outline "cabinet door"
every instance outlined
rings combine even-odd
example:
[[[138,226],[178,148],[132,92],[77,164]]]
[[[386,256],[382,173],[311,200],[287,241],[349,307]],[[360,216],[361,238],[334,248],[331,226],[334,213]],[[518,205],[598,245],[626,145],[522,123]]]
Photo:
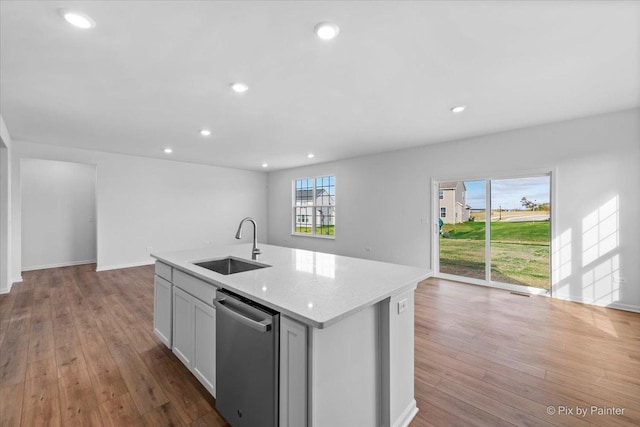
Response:
[[[194,348],[192,371],[209,392],[215,397],[216,359],[216,312],[214,308],[205,304],[196,298],[193,298]]]
[[[173,290],[173,352],[187,367],[191,367],[192,356],[193,352],[193,308],[192,297],[174,285]]]
[[[282,315],[280,321],[280,403],[279,423],[280,427],[293,427],[307,425],[307,330],[306,326]]]
[[[166,280],[158,276],[155,276],[154,287],[154,332],[167,347],[171,348],[172,346],[171,338],[172,334],[172,284]]]

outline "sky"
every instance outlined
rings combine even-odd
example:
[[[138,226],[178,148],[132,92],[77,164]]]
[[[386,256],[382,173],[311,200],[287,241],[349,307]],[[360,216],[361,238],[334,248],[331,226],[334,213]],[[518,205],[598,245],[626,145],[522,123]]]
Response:
[[[491,179],[492,209],[522,209],[521,198],[524,197],[539,204],[544,203],[548,203],[550,199],[550,176],[535,177],[492,180]],[[465,185],[467,189],[467,204],[473,209],[480,209],[485,208],[485,180],[479,180],[477,181],[465,181]]]

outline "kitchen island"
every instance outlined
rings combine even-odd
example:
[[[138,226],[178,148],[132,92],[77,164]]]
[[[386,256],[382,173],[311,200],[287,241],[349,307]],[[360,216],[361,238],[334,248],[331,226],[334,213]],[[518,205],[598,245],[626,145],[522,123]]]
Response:
[[[215,397],[215,310],[212,304],[217,288],[223,288],[280,313],[280,345],[279,426],[407,426],[417,411],[414,395],[414,291],[418,282],[430,275],[426,269],[261,244],[262,254],[257,262],[269,267],[225,275],[194,265],[198,262],[231,256],[251,262],[251,244],[242,244],[151,254],[157,259],[154,316],[154,331]]]

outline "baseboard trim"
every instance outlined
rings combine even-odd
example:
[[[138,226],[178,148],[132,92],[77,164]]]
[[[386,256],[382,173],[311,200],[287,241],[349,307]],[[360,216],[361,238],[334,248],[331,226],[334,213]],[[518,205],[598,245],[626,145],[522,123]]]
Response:
[[[574,302],[599,307],[605,308],[609,308],[621,310],[632,312],[640,313],[640,306],[633,305],[616,302],[608,303],[599,303],[595,301],[582,297],[578,297],[567,295],[562,296],[554,296],[554,298],[566,301]]]
[[[0,295],[2,294],[6,294],[10,293],[12,288],[13,284],[17,283],[21,283],[23,280],[21,276],[16,277],[18,278],[9,279],[8,286],[9,287],[0,289]]]
[[[608,303],[599,303],[590,299],[568,295],[558,296],[553,290],[550,296],[547,290],[529,287],[525,287],[525,292],[535,295],[550,297],[556,299],[574,302],[599,307],[609,308],[633,312],[640,313],[640,306],[633,305],[616,302]],[[441,273],[434,275],[434,277],[473,285],[477,285],[505,290],[522,292],[522,286],[506,284],[498,282],[487,282],[483,280],[462,277]],[[557,285],[551,285],[554,287]]]
[[[418,412],[417,404],[414,398],[410,403],[396,420],[393,424],[393,427],[408,427],[410,423]]]
[[[640,313],[640,306],[631,305],[614,302],[604,307],[611,308],[633,312]]]
[[[32,271],[46,269],[64,267],[82,265],[96,263],[95,259],[91,260],[88,260],[69,262],[50,264],[37,266],[25,267],[21,268],[23,272],[28,271]]]
[[[118,269],[129,268],[149,265],[153,265],[155,262],[155,260],[149,260],[147,261],[124,264],[105,266],[98,266],[96,269],[97,272],[113,270]]]
[[[438,273],[433,277],[469,284],[504,290],[527,293],[532,295],[549,296],[549,291],[545,289],[532,287],[523,285],[516,285],[500,282],[488,281],[480,279],[470,278],[443,273]]]

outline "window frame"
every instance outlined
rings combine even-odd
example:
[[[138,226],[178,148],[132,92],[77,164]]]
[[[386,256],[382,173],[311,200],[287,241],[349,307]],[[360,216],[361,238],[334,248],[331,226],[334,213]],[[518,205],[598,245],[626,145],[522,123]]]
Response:
[[[323,174],[316,176],[309,176],[298,178],[294,178],[292,181],[292,189],[291,220],[291,235],[296,236],[309,237],[335,240],[336,230],[335,222],[336,190],[336,176],[333,174]],[[328,196],[333,198],[333,205],[327,205],[333,207],[334,211],[333,235],[318,234],[316,221],[317,211],[318,208],[327,207],[326,205],[317,204],[316,190],[317,180],[319,178],[327,178],[325,177],[333,178],[333,184],[334,194]],[[301,205],[296,205],[296,201],[297,181],[311,180],[312,184],[312,204],[307,206]],[[311,227],[311,233],[302,233],[296,231],[297,223],[297,217],[302,215],[308,218],[310,216],[311,222],[304,222]],[[311,214],[297,214],[296,208],[306,208],[311,209]]]

